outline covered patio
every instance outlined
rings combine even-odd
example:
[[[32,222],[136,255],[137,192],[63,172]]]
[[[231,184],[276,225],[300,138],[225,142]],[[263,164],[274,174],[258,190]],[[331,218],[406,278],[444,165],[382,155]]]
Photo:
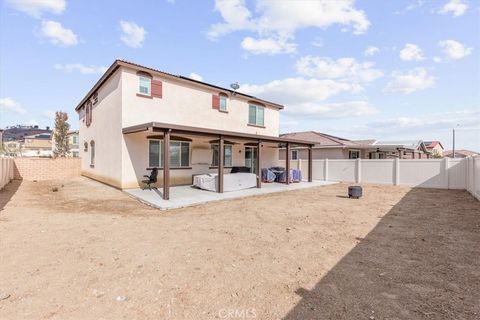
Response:
[[[170,145],[173,136],[176,140],[182,137],[199,137],[199,139],[210,139],[218,146],[218,150],[224,150],[224,145],[228,140],[239,141],[245,146],[256,147],[256,158],[252,166],[256,175],[256,189],[262,189],[262,162],[264,154],[269,148],[273,148],[277,149],[283,146],[287,151],[287,160],[290,159],[290,149],[293,147],[303,147],[308,149],[308,170],[306,182],[312,183],[312,150],[313,144],[310,142],[278,137],[210,129],[154,122],[144,124],[128,127],[122,130],[125,137],[132,136],[136,136],[137,142],[149,138],[148,134],[153,135],[162,141],[161,148],[161,153],[162,165],[158,167],[159,173],[159,182],[161,182],[161,190],[152,191],[155,196],[165,201],[170,200],[172,186],[171,179],[171,170],[176,168],[171,168]],[[219,198],[218,194],[224,194],[224,177],[225,173],[224,158],[224,152],[217,152],[214,158],[217,166],[209,168],[216,170],[217,180],[218,180],[216,188],[217,193],[209,192]],[[285,185],[291,185],[291,176],[289,161],[287,161],[285,168]],[[178,189],[174,189],[178,191],[172,193],[173,197],[180,199],[188,195]],[[270,189],[280,188],[278,183],[274,183],[272,188],[268,183]],[[237,191],[244,192],[253,192],[246,189]],[[188,172],[188,170],[193,168],[186,168],[182,170]],[[301,186],[304,182],[295,184]],[[153,168],[145,168],[146,171]],[[198,188],[192,190],[198,192]],[[230,191],[225,198],[229,197]],[[274,160],[278,161],[278,157]]]
[[[128,194],[141,202],[158,209],[164,210],[173,209],[203,204],[210,202],[230,199],[234,199],[252,196],[281,192],[297,190],[313,187],[323,186],[338,183],[334,182],[316,180],[311,182],[304,181],[299,183],[284,184],[280,183],[264,183],[261,188],[253,188],[236,191],[221,193],[217,193],[205,190],[198,189],[191,186],[176,186],[170,188],[171,200],[163,200],[162,190],[154,189],[150,190],[148,189],[142,190],[141,188],[129,189],[123,190]]]

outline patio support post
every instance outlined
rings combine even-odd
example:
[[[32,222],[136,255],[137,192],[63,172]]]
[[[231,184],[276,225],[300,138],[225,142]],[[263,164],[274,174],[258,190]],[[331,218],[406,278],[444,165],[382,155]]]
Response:
[[[287,141],[286,148],[286,173],[285,171],[286,180],[285,184],[289,185],[290,171],[289,173],[290,167],[290,145]]]
[[[218,193],[223,193],[224,186],[223,182],[224,174],[224,139],[222,135],[219,136],[219,141],[218,148],[219,146],[218,153]]]
[[[257,182],[257,188],[261,188],[261,153],[262,155],[261,148],[261,142],[259,139],[257,146],[257,155],[256,164]]]
[[[172,130],[165,130],[164,132],[163,149],[163,199],[165,200],[169,200],[170,175],[170,166],[169,162],[170,158],[169,152],[170,148],[169,149],[170,143],[170,131]]]
[[[312,148],[311,144],[308,148],[308,182],[312,182],[313,180],[313,169],[312,152]]]

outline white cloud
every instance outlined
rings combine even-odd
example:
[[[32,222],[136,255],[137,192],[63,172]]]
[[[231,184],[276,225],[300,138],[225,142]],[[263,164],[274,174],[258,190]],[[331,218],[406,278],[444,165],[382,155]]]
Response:
[[[380,133],[385,132],[417,132],[421,130],[425,131],[437,129],[441,129],[450,131],[450,129],[460,123],[460,128],[465,129],[480,129],[480,111],[462,110],[463,111],[445,112],[435,113],[412,117],[413,116],[405,116],[394,118],[386,119],[369,123],[364,127],[365,131],[370,132],[372,131]]]
[[[194,79],[192,80],[203,81],[203,77],[200,75],[196,73],[192,72],[191,74],[190,72],[189,78]]]
[[[273,55],[281,53],[296,53],[296,44],[292,43],[288,43],[286,39],[277,39],[271,38],[259,39],[255,39],[251,37],[247,37],[242,41],[241,46],[244,50],[256,55],[261,54]]]
[[[380,70],[373,68],[375,63],[369,62],[358,62],[353,58],[341,58],[336,60],[326,57],[321,57],[305,56],[298,60],[296,64],[296,70],[301,75],[318,78],[343,79],[358,82],[370,82],[384,75]]]
[[[473,50],[472,48],[468,48],[461,43],[457,41],[453,40],[446,40],[444,41],[440,41],[439,44],[440,47],[443,48],[444,53],[450,58],[456,60],[461,59],[469,55],[470,55]]]
[[[374,46],[368,46],[364,53],[365,56],[372,56],[379,52],[379,48]]]
[[[12,112],[17,114],[22,115],[26,113],[26,110],[21,107],[20,104],[9,97],[4,97],[6,98],[0,98],[0,111],[5,112]]]
[[[365,101],[346,101],[348,102],[336,103],[305,103],[287,106],[285,109],[285,113],[297,118],[320,119],[325,119],[355,117],[377,114],[378,110]]]
[[[441,14],[445,14],[452,13],[455,18],[464,14],[468,8],[468,5],[466,1],[462,0],[449,0],[438,12]]]
[[[62,14],[66,7],[66,0],[6,0],[7,4],[17,10],[21,11],[30,15],[37,18],[40,18],[43,12],[47,12],[57,14]]]
[[[422,90],[434,87],[435,83],[435,79],[433,76],[429,76],[426,69],[422,68],[417,68],[406,72],[394,71],[392,74],[392,79],[387,85],[385,89],[386,92],[395,93],[402,93],[407,95],[412,93],[416,91]]]
[[[56,45],[63,46],[73,46],[78,44],[77,35],[71,30],[63,27],[60,22],[51,21],[42,21],[42,26],[40,36],[47,38],[50,42]]]
[[[240,91],[249,94],[263,98],[268,100],[277,101],[284,104],[298,104],[302,103],[323,101],[332,96],[342,93],[352,93],[354,94],[362,92],[363,88],[359,85],[326,79],[307,79],[300,77],[295,78],[288,78],[280,80],[276,80],[260,85],[254,85],[246,84],[242,85]]]
[[[121,20],[120,25],[122,31],[121,38],[122,42],[128,46],[134,48],[138,48],[142,47],[147,33],[145,29],[133,22],[129,21],[125,21]]]
[[[73,63],[75,64],[56,64],[54,65],[54,69],[71,73],[75,71],[76,71],[82,74],[103,74],[108,68],[104,66],[96,66],[92,65],[88,66],[78,63]]]
[[[409,43],[408,42],[402,50],[401,50],[399,55],[402,61],[419,61],[424,59],[422,51],[420,47],[414,44]]]
[[[434,55],[433,60],[435,63],[439,63],[442,62],[442,58],[437,56],[435,56]]]
[[[270,54],[275,53],[291,53],[294,44],[287,41],[294,39],[296,30],[313,27],[324,29],[336,24],[351,27],[354,34],[361,34],[366,32],[370,24],[364,12],[355,8],[353,0],[338,0],[334,1],[328,0],[311,1],[307,0],[284,1],[266,0],[256,0],[255,7],[255,17],[247,6],[244,0],[215,0],[215,10],[221,14],[223,22],[211,25],[207,35],[212,41],[228,33],[238,31],[248,31],[256,33],[260,39],[255,41],[250,37],[247,43],[250,51],[254,51],[251,45],[259,45],[277,48],[273,50],[258,49],[257,52]],[[288,47],[280,45],[281,49],[274,45],[272,39],[282,43]],[[268,43],[262,40],[270,39]]]
[[[416,2],[412,3],[406,7],[402,10],[395,11],[394,14],[395,14],[399,15],[404,14],[410,11],[414,10],[423,6],[425,2],[422,0],[417,0]]]

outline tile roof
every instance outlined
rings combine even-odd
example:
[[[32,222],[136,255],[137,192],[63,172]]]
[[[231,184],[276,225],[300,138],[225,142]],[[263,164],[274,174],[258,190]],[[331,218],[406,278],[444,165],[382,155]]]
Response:
[[[348,146],[352,146],[371,145],[376,141],[372,139],[368,140],[351,140],[318,132],[314,131],[306,131],[304,132],[295,132],[282,134],[279,136],[286,138],[296,139],[314,142],[318,147],[318,145],[325,146],[336,146],[341,147]]]

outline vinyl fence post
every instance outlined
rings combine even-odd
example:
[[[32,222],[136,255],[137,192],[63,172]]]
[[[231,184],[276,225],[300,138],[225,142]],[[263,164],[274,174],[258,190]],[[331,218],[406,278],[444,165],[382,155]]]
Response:
[[[356,183],[361,183],[361,158],[357,158],[356,161]]]
[[[446,182],[446,188],[449,189],[450,189],[449,176],[449,159],[450,158],[446,157],[444,159],[444,178]]]
[[[327,181],[328,181],[328,169],[329,171],[328,162],[328,158],[326,158],[324,162],[324,180]]]
[[[394,163],[394,185],[399,185],[400,183],[400,160],[399,158],[395,158]]]

